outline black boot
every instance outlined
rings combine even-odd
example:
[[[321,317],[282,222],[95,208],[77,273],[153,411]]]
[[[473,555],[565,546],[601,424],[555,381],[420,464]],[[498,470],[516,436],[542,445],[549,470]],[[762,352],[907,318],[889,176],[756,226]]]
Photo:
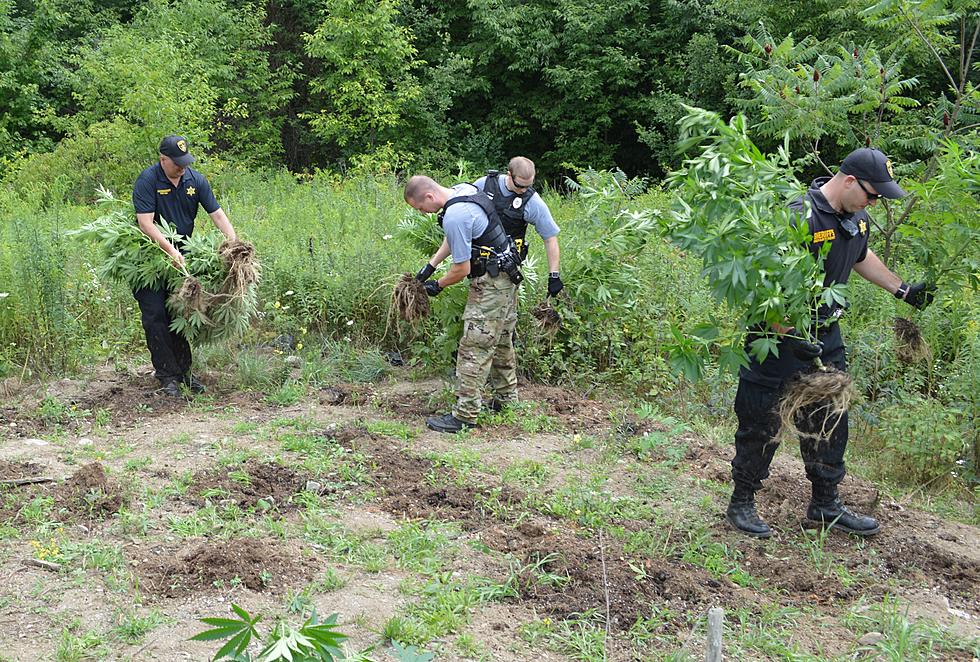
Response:
[[[457,418],[452,413],[430,417],[426,419],[426,426],[438,432],[451,433],[455,433],[472,427],[476,427],[475,423],[470,423]]]
[[[189,372],[188,372],[183,379],[183,383],[188,386],[192,393],[198,394],[206,392],[206,387],[196,376]]]
[[[165,395],[173,397],[181,397],[182,395],[180,388],[180,383],[175,379],[169,379],[167,380],[161,381],[161,387],[159,390]]]
[[[750,536],[760,538],[769,538],[772,532],[768,524],[758,516],[754,500],[754,492],[750,490],[736,486],[726,512],[726,519],[733,527]]]
[[[812,497],[806,513],[806,518],[822,526],[840,530],[857,536],[871,536],[880,532],[880,525],[874,518],[854,513],[841,502],[836,486],[820,486],[814,485],[812,489]]]

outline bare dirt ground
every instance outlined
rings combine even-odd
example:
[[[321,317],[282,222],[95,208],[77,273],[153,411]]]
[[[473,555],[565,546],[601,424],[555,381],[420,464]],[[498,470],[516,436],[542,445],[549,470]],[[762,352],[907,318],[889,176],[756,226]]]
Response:
[[[938,659],[974,659],[980,634],[980,531],[885,498],[867,481],[849,476],[841,488],[846,502],[882,520],[883,533],[866,541],[800,527],[809,489],[799,459],[791,451],[778,454],[765,490],[759,494],[760,512],[777,530],[771,541],[748,540],[729,529],[723,519],[732,449],[626,412],[622,406],[552,387],[524,385],[519,412],[464,435],[446,436],[424,430],[423,415],[439,410],[442,382],[398,379],[380,384],[335,384],[286,407],[268,404],[259,393],[218,392],[186,402],[155,394],[147,377],[105,369],[89,380],[64,380],[43,386],[8,384],[0,411],[0,480],[48,477],[53,481],[0,486],[0,660],[207,660],[218,646],[187,639],[204,628],[198,618],[230,615],[230,603],[298,624],[313,606],[322,615],[337,613],[349,648],[381,661],[397,659],[388,637],[401,633],[441,659],[528,660],[603,659],[626,660],[702,657],[705,611],[714,605],[726,608],[728,659],[851,659],[864,651],[875,659],[921,659],[887,656],[888,619],[871,617],[891,608],[910,623],[929,623]],[[666,436],[668,443],[635,449],[652,434]]]

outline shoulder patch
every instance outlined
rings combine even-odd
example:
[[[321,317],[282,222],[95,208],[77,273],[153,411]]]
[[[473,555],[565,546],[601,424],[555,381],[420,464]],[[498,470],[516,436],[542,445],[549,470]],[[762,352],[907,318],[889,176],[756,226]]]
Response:
[[[156,190],[157,194],[162,195],[166,195],[170,193],[172,189],[168,188],[166,189],[158,189]]]
[[[834,229],[827,229],[814,233],[813,238],[813,243],[819,243],[830,240],[834,240],[836,237]]]

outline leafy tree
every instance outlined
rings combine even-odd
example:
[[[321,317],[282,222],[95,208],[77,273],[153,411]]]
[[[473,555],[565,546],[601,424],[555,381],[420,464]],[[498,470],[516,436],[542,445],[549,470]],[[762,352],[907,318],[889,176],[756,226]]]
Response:
[[[323,71],[310,79],[309,86],[318,104],[304,115],[316,136],[336,146],[343,157],[372,152],[380,146],[397,139],[403,126],[406,109],[421,97],[422,91],[412,72],[418,65],[410,31],[396,23],[397,5],[393,0],[367,4],[353,0],[326,0],[322,20],[313,33],[304,35],[306,54],[320,62]]]

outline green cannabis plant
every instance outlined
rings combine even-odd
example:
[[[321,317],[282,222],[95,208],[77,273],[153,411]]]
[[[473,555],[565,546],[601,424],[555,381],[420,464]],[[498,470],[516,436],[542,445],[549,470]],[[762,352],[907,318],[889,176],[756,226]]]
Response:
[[[127,206],[105,189],[100,189],[100,203],[111,209],[95,220],[66,234],[94,243],[99,249],[99,277],[119,281],[132,290],[143,288],[166,289],[172,293],[166,302],[172,318],[171,329],[183,335],[193,345],[216,343],[244,335],[257,311],[257,286],[260,270],[252,245],[238,241],[224,241],[216,232],[202,232],[190,237],[179,236],[173,225],[160,218],[160,230],[173,246],[178,246],[185,258],[185,267],[178,267],[157,243],[140,230]]]

